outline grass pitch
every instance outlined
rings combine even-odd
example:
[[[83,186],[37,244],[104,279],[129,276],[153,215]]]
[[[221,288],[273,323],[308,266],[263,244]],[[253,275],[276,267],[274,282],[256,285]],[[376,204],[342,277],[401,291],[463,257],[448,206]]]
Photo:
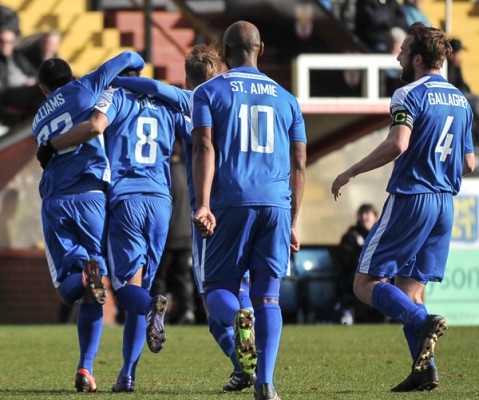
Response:
[[[227,399],[232,400],[253,399],[253,389],[247,389],[239,394],[222,394],[221,389],[228,380],[232,369],[229,361],[223,354],[210,335],[206,326],[184,327],[167,326],[167,341],[164,349],[158,354],[150,353],[146,345],[137,370],[136,389],[135,394],[112,394],[110,390],[121,367],[122,326],[105,326],[99,353],[95,363],[95,371],[99,392],[95,394],[77,394],[73,386],[78,358],[78,345],[75,325],[43,325],[39,326],[0,326],[0,399],[79,399],[79,395],[97,399],[128,398],[143,399]],[[284,327],[275,376],[275,385],[283,400],[308,399],[416,399],[474,399],[479,397],[479,327],[451,327],[435,349],[440,376],[440,386],[436,391],[405,394],[390,393],[389,389],[407,376],[411,363],[406,344],[399,324],[379,325],[359,325],[350,327],[337,325],[288,325]]]

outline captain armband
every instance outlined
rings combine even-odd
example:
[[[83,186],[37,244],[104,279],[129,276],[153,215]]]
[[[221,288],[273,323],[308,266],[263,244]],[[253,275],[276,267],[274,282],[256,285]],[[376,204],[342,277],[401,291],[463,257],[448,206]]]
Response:
[[[393,120],[391,124],[391,127],[397,125],[405,125],[411,129],[412,131],[413,127],[413,119],[411,115],[406,109],[395,110],[392,116]]]

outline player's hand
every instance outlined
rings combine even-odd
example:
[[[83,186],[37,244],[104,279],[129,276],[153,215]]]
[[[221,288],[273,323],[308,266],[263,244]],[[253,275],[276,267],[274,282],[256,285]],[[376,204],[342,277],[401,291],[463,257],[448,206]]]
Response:
[[[53,156],[56,152],[49,140],[46,142],[41,144],[38,149],[36,155],[37,159],[40,163],[42,169],[45,169],[47,165]]]
[[[195,213],[193,218],[193,222],[195,226],[201,233],[203,237],[210,237],[214,232],[216,225],[216,220],[214,215],[209,209],[205,207],[200,207]]]
[[[292,227],[291,231],[290,248],[293,253],[297,253],[300,249],[300,243],[298,235],[294,227],[293,229]]]
[[[349,174],[347,170],[336,177],[332,184],[331,191],[334,197],[334,199],[336,202],[341,195],[341,193],[340,189],[349,182],[352,178]]]

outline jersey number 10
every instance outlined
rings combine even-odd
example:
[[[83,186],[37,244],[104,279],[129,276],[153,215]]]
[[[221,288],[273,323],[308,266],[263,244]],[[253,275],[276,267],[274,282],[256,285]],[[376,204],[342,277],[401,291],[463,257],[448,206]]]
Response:
[[[250,150],[254,152],[265,153],[274,153],[274,110],[272,106],[256,105],[249,106],[246,104],[242,104],[238,116],[240,120],[241,138],[241,151],[246,152]],[[263,138],[263,144],[260,144],[260,133],[263,137],[266,135],[265,142]],[[260,118],[261,113],[265,113],[264,118]]]

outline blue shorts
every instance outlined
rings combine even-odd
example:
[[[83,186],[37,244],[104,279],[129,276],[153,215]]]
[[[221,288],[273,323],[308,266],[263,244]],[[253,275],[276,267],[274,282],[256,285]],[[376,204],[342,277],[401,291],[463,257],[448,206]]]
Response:
[[[112,286],[116,290],[128,283],[140,268],[144,267],[142,286],[149,291],[158,268],[163,251],[165,246],[171,214],[171,201],[163,197],[155,196],[137,195],[120,201],[110,212],[108,234],[108,257]]]
[[[214,210],[217,224],[214,234],[204,241],[204,282],[219,281],[243,277],[247,270],[263,270],[268,269],[272,271],[272,275],[279,278],[286,274],[289,261],[289,251],[291,232],[291,210],[275,207],[254,206],[256,207],[238,207]]]
[[[371,231],[366,240],[360,259],[357,272],[379,277],[392,278],[397,275],[413,278],[424,284],[430,281],[443,281],[453,225],[454,208],[452,193],[437,193],[437,194],[399,195],[390,195],[385,204],[380,218]]]
[[[201,262],[204,258],[203,250],[206,244],[206,239],[204,239],[199,231],[195,227],[193,223],[191,223],[192,227],[192,250],[193,270],[193,274],[198,293],[203,295],[204,291],[203,285],[204,279],[204,264]],[[243,276],[243,280],[249,279],[250,274],[248,269]],[[195,214],[192,212],[192,216]]]
[[[107,269],[105,260],[106,252],[106,195],[102,192],[85,192],[87,193],[54,196],[43,200],[41,209],[43,230],[48,264],[54,286],[58,288],[66,277],[74,270],[81,271],[87,259],[94,259],[98,261],[101,275],[107,275]]]

